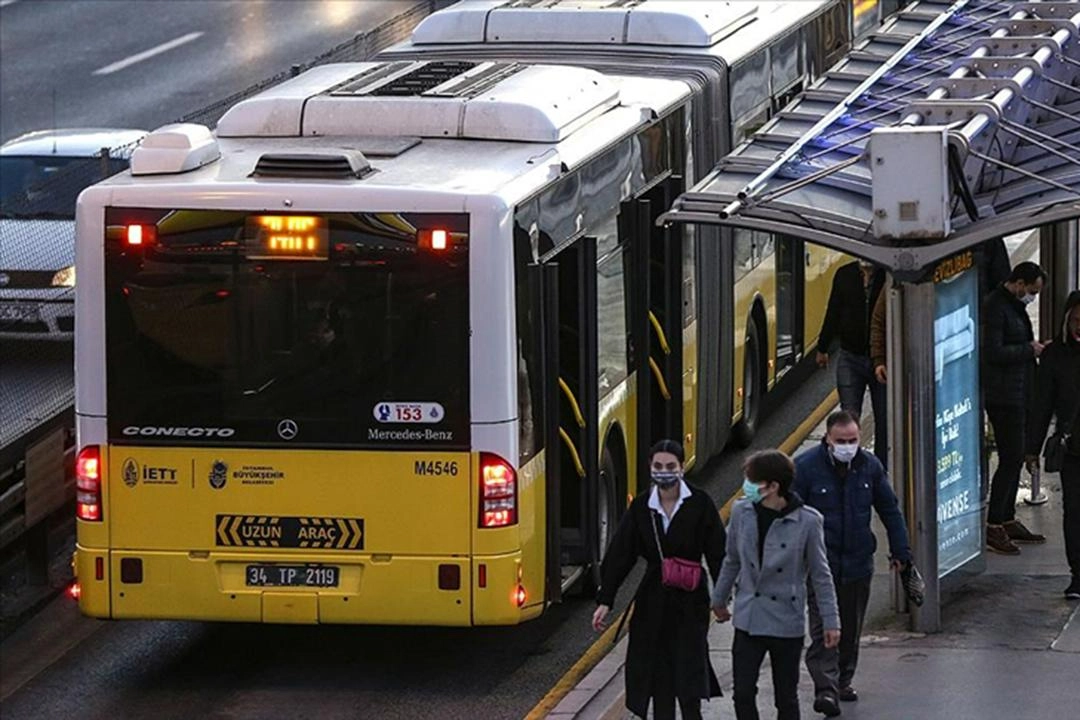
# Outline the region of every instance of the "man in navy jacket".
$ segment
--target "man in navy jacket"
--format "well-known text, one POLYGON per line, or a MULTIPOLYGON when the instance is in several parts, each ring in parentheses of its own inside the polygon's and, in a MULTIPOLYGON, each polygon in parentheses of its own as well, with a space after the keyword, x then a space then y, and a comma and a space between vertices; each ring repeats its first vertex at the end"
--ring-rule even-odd
POLYGON ((827 555, 835 586, 841 621, 841 640, 838 648, 826 648, 821 618, 813 601, 809 602, 811 645, 806 654, 806 665, 815 683, 815 710, 830 716, 841 714, 837 700, 854 701, 859 698, 851 685, 856 669, 859 643, 873 575, 876 539, 871 529, 871 510, 876 510, 887 530, 892 568, 897 571, 912 559, 905 522, 884 468, 875 456, 859 447, 860 430, 857 417, 841 409, 827 418, 827 434, 823 443, 802 453, 795 459, 796 473, 794 489, 807 505, 816 509, 823 515, 827 555))

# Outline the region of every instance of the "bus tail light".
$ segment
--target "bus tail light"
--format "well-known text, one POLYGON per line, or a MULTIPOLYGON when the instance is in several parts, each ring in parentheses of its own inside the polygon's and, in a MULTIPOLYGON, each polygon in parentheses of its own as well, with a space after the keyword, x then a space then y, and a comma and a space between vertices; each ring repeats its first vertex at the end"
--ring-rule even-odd
POLYGON ((100 456, 100 450, 97 445, 83 447, 78 454, 76 461, 77 515, 78 519, 86 521, 102 521, 102 506, 100 456))
POLYGON ((490 453, 480 453, 480 528, 496 528, 516 524, 518 512, 517 501, 516 473, 510 464, 498 456, 490 453))

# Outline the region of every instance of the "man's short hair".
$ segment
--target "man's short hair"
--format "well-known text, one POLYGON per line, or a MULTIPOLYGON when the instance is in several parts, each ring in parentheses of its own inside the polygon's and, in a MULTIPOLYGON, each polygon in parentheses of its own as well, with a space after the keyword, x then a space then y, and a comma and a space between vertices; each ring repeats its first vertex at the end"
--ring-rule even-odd
POLYGON ((832 430, 835 425, 842 425, 853 424, 857 427, 861 427, 860 421, 852 412, 845 410, 837 410, 830 414, 826 421, 826 431, 828 432, 832 430))
POLYGON ((675 456, 681 464, 685 462, 684 455, 685 455, 683 446, 677 441, 669 439, 662 439, 654 444, 650 449, 649 454, 650 462, 657 453, 669 453, 675 456))
POLYGON ((1012 270, 1007 280, 1009 282, 1023 281, 1027 285, 1036 283, 1041 278, 1045 284, 1047 281, 1048 277, 1045 271, 1036 263, 1029 261, 1024 261, 1016 265, 1012 270))
POLYGON ((794 463, 788 455, 778 450, 763 450, 750 456, 744 463, 744 471, 747 477, 754 483, 778 482, 781 495, 787 496, 794 480, 795 472, 794 463))

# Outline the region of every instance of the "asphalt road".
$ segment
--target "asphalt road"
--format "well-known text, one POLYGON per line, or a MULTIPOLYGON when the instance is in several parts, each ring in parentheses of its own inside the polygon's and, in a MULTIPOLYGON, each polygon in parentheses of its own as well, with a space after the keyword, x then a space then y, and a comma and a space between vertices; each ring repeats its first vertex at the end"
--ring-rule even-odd
MULTIPOLYGON (((158 718, 410 718, 522 718, 596 639, 588 624, 594 606, 591 600, 575 599, 553 608, 539 619, 517 628, 463 629, 372 627, 292 627, 173 622, 103 623, 77 617, 73 602, 32 620, 2 645, 5 675, 18 669, 25 677, 6 681, 1 713, 6 720, 69 717, 91 719, 158 718)), ((795 390, 763 425, 755 447, 776 447, 818 405, 832 387, 831 373, 819 372, 795 390)), ((741 453, 728 451, 690 479, 708 490, 721 505, 741 482, 741 453)), ((621 591, 618 606, 623 607, 633 587, 621 591)))
POLYGON ((53 127, 127 127, 152 129, 219 100, 315 56, 417 4, 412 0, 0 0, 0 143, 25 132, 53 127))
POLYGON ((5 339, 0 341, 0 448, 73 403, 74 389, 73 347, 70 342, 50 342, 5 339))

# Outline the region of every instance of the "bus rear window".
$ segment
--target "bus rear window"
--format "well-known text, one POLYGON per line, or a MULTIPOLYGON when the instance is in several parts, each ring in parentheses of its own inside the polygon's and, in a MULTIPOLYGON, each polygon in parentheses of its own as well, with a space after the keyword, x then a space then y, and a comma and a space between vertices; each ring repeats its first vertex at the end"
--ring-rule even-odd
POLYGON ((468 216, 459 214, 374 213, 292 214, 110 208, 106 214, 106 304, 108 428, 113 443, 250 446, 467 448, 469 444, 468 387, 468 216))

